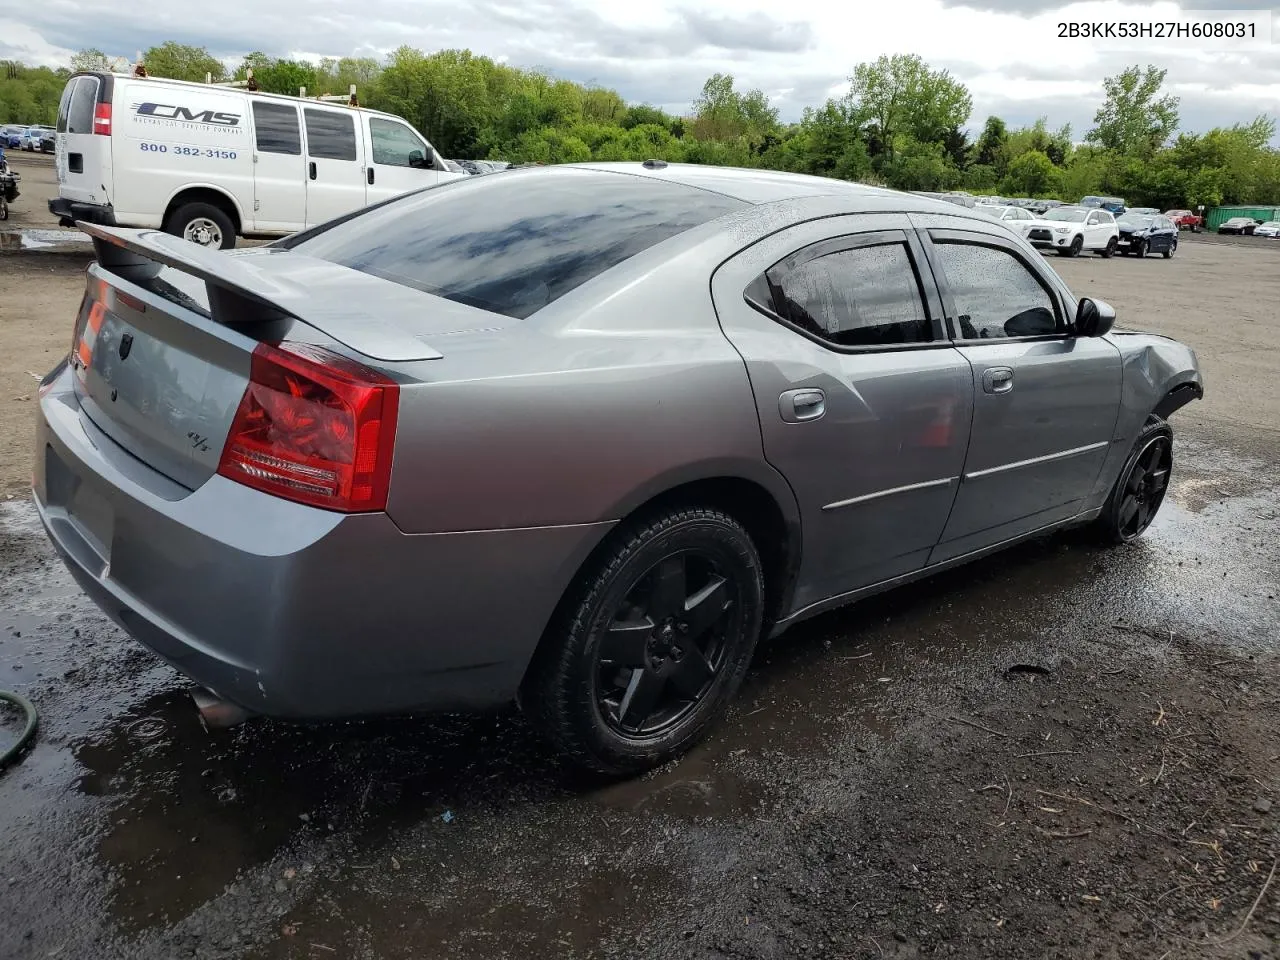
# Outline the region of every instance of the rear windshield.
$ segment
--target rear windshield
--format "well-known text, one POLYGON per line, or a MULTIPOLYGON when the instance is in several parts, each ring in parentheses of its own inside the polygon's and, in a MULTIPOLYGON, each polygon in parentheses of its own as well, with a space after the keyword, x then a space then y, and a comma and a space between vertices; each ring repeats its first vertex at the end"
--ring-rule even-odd
POLYGON ((610 268, 668 238, 746 205, 718 193, 642 177, 570 168, 550 168, 524 174, 469 178, 400 198, 282 244, 303 253, 498 314, 523 319, 610 268))

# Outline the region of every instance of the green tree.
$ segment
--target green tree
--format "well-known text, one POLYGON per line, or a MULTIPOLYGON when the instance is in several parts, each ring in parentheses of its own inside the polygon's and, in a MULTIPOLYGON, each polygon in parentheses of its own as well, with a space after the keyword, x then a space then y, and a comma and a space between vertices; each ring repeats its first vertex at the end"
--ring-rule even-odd
POLYGON ((1042 197, 1053 190, 1056 185, 1057 172, 1050 158, 1043 152, 1031 149, 1010 162, 1007 173, 1002 183, 1002 189, 1010 195, 1025 197, 1042 197))
POLYGON ((976 144, 975 163, 1002 171, 1007 165, 1005 150, 1007 138, 1007 129, 1003 119, 990 115, 985 122, 983 130, 976 144))
POLYGON ((967 122, 972 110, 972 99, 968 90, 945 70, 933 71, 917 54, 895 54, 878 58, 874 63, 858 63, 850 80, 850 95, 872 128, 872 138, 891 161, 897 150, 899 137, 908 136, 921 144, 942 142, 949 131, 960 128, 967 122))
POLYGON ((226 66, 205 48, 168 41, 144 51, 143 62, 149 76, 203 83, 209 75, 214 83, 226 79, 226 66))
POLYGON ((1148 65, 1145 70, 1135 65, 1104 81, 1106 100, 1094 117, 1095 126, 1086 135, 1087 140, 1117 153, 1150 156, 1167 142, 1178 125, 1178 98, 1172 95, 1159 96, 1167 71, 1148 65))
POLYGON ((766 95, 761 90, 751 90, 744 94, 735 90, 733 75, 716 73, 706 81, 700 94, 693 104, 692 136, 700 140, 732 141, 741 138, 757 144, 778 129, 778 111, 770 106, 766 95))
POLYGON ((79 51, 71 57, 71 68, 72 72, 93 71, 109 72, 112 66, 110 60, 101 50, 94 48, 90 48, 79 51))

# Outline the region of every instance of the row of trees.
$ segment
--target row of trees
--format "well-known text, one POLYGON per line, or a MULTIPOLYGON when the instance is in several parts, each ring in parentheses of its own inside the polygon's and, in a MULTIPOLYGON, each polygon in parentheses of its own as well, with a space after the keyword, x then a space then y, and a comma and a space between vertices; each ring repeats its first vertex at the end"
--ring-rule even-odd
MULTIPOLYGON (((262 91, 284 93, 345 93, 354 82, 363 105, 393 112, 413 122, 446 156, 546 163, 650 158, 788 170, 917 190, 967 189, 972 192, 1075 200, 1086 194, 1120 194, 1131 204, 1170 207, 1245 202, 1280 204, 1280 153, 1270 147, 1276 123, 1266 116, 1199 134, 1178 133, 1178 99, 1163 92, 1165 70, 1134 66, 1105 81, 1105 98, 1081 144, 1068 126, 1050 130, 1045 119, 1011 130, 1000 117, 988 117, 974 142, 964 130, 972 114, 972 96, 963 84, 914 55, 899 54, 856 65, 845 94, 805 110, 799 122, 783 123, 762 90, 739 90, 731 75, 717 73, 707 80, 687 116, 673 116, 649 105, 628 103, 616 92, 502 64, 462 49, 427 53, 403 46, 381 62, 365 58, 326 59, 314 64, 250 53, 234 72, 204 49, 169 42, 144 52, 149 75, 196 81, 244 79, 250 69, 262 91)), ((0 122, 52 122, 67 71, 5 63, 0 70, 0 122)), ((74 57, 70 69, 103 69, 112 65, 100 51, 87 49, 74 57)))

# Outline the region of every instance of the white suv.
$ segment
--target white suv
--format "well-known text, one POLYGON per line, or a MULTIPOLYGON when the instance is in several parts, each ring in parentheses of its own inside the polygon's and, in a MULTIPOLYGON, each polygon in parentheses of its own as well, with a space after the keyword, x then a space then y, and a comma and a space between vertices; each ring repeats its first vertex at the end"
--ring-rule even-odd
POLYGON ((1113 256, 1117 248, 1119 232, 1114 216, 1106 210, 1073 206, 1064 206, 1051 209, 1030 224, 1026 238, 1039 249, 1052 248, 1061 256, 1076 256, 1085 251, 1094 251, 1105 257, 1113 256))

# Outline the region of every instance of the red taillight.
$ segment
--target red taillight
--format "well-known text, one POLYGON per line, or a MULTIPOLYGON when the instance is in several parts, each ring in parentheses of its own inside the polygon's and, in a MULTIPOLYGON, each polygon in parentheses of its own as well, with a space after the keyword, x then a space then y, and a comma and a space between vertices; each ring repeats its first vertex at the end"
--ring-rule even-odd
POLYGON ((101 102, 96 104, 93 123, 93 133, 98 135, 111 136, 112 124, 112 106, 110 102, 101 102))
POLYGON ((221 456, 218 473, 248 486, 297 502, 344 512, 380 511, 386 507, 398 410, 398 384, 379 373, 320 347, 287 341, 277 347, 262 343, 254 350, 249 384, 237 411, 221 456))

